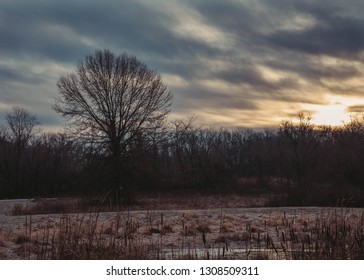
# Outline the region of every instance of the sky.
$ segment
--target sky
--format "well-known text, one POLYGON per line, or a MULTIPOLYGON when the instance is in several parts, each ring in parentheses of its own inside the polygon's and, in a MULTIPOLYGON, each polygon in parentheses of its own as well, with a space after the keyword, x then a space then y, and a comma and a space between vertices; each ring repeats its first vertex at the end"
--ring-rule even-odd
POLYGON ((316 124, 339 125, 349 121, 350 117, 362 113, 364 108, 364 1, 360 0, 191 0, 106 0, 102 1, 56 0, 0 0, 0 122, 4 120, 6 114, 15 106, 23 107, 36 116, 45 129, 56 130, 64 126, 65 120, 51 108, 58 93, 56 84, 61 76, 73 72, 77 64, 87 55, 91 55, 98 49, 108 49, 118 55, 124 52, 134 55, 151 69, 159 73, 173 95, 170 119, 185 119, 196 117, 199 125, 213 127, 243 127, 260 128, 277 126, 284 120, 293 118, 300 112, 309 112, 316 124))

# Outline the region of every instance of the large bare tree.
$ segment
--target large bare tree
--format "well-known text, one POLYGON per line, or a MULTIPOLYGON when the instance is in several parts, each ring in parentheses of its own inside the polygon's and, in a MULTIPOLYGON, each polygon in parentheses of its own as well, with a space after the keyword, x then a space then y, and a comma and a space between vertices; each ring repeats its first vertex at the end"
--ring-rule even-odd
POLYGON ((150 69, 136 58, 125 53, 116 56, 108 50, 97 50, 93 55, 87 56, 77 66, 74 72, 66 76, 62 76, 57 83, 59 94, 54 107, 56 111, 68 118, 71 130, 79 136, 98 143, 99 147, 104 149, 111 162, 112 170, 112 187, 116 200, 120 201, 120 190, 123 189, 124 197, 128 198, 128 187, 122 184, 121 171, 122 160, 130 151, 134 141, 160 129, 163 125, 165 118, 170 111, 172 95, 162 81, 160 75, 150 69))

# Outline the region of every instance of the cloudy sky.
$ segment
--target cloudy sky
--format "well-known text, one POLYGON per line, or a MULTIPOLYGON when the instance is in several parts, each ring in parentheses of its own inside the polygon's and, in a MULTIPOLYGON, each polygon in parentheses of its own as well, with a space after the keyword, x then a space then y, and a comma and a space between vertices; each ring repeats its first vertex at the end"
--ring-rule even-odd
POLYGON ((135 55, 152 69, 159 73, 174 95, 171 118, 185 118, 196 116, 202 125, 221 127, 269 127, 279 124, 281 120, 290 118, 301 111, 311 112, 317 124, 338 124, 349 120, 350 114, 360 114, 364 109, 364 1, 360 0, 191 0, 86 0, 0 0, 0 120, 15 106, 25 107, 38 118, 46 128, 63 127, 64 119, 52 110, 52 105, 57 94, 56 84, 61 75, 72 72, 76 64, 87 55, 94 53, 95 49, 109 49, 116 54, 124 52, 135 55))

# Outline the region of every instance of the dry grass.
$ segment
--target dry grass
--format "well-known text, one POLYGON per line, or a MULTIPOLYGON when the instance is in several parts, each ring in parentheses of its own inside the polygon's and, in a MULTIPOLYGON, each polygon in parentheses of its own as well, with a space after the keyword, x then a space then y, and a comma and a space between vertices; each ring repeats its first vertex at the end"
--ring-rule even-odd
POLYGON ((272 199, 267 196, 243 196, 231 194, 222 196, 220 195, 193 194, 182 194, 178 195, 172 194, 166 194, 164 195, 140 195, 135 198, 138 202, 126 207, 128 208, 112 206, 108 200, 104 198, 70 198, 48 199, 38 199, 27 205, 18 204, 13 207, 11 214, 15 216, 24 215, 36 215, 43 214, 68 213, 113 212, 129 210, 143 210, 147 209, 160 210, 174 210, 179 209, 184 210, 197 209, 220 208, 256 207, 261 207, 266 205, 272 199))
MULTIPOLYGON (((231 211, 222 207, 222 199, 205 205, 204 210, 156 210, 172 207, 173 203, 158 208, 159 204, 142 202, 143 206, 150 206, 149 210, 137 211, 126 209, 111 213, 102 213, 101 211, 112 209, 83 204, 75 200, 66 202, 66 200, 40 201, 34 204, 32 208, 17 206, 13 207, 13 214, 24 214, 24 230, 11 235, 0 233, 0 246, 7 246, 10 241, 16 250, 18 257, 22 259, 360 259, 364 258, 364 212, 360 209, 336 208, 322 209, 315 214, 308 214, 307 208, 288 210, 258 208, 247 210, 241 208, 231 211), (45 215, 39 216, 34 214, 54 212, 61 213, 56 216, 45 215)), ((176 209, 185 209, 185 205, 181 206, 176 209)), ((166 202, 166 197, 160 200, 166 202)), ((136 209, 142 206, 138 204, 136 209)))
POLYGON ((15 216, 24 215, 56 214, 73 213, 103 212, 110 211, 115 211, 120 210, 120 208, 111 206, 103 200, 102 204, 98 199, 96 203, 93 199, 62 198, 58 199, 39 199, 35 201, 29 205, 16 204, 12 209, 11 214, 15 216))
POLYGON ((133 238, 139 226, 130 220, 123 220, 119 214, 112 221, 105 223, 98 222, 98 213, 91 213, 89 214, 65 215, 61 217, 54 227, 48 222, 41 233, 33 234, 31 226, 28 222, 26 231, 26 235, 20 235, 17 239, 21 241, 18 250, 21 257, 27 259, 119 259, 145 259, 152 258, 148 255, 153 244, 149 244, 150 247, 133 238))
POLYGON ((57 220, 49 220, 40 226, 37 224, 38 231, 35 232, 31 216, 25 216, 25 231, 17 235, 12 241, 18 245, 17 252, 21 259, 362 259, 364 255, 364 215, 340 209, 335 209, 315 217, 296 214, 286 214, 285 212, 280 216, 261 215, 262 220, 241 222, 241 216, 219 214, 220 220, 214 221, 202 221, 200 216, 195 213, 187 213, 178 219, 147 211, 144 216, 131 217, 131 213, 117 213, 111 218, 106 221, 100 219, 100 213, 76 214, 69 214, 63 215, 57 220))

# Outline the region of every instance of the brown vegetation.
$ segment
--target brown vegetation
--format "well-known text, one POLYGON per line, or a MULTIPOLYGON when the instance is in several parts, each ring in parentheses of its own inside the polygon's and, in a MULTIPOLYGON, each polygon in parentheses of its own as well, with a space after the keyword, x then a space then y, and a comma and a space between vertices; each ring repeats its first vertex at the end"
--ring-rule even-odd
MULTIPOLYGON (((9 258, 34 259, 362 259, 364 255, 364 215, 362 209, 344 208, 225 208, 185 210, 141 210, 100 213, 102 212, 49 215, 30 215, 20 217, 25 220, 23 230, 12 233, 3 231, 1 235, 2 245, 6 248, 12 248, 13 255, 5 255, 9 258)), ((0 250, 3 255, 5 250, 0 250)))

